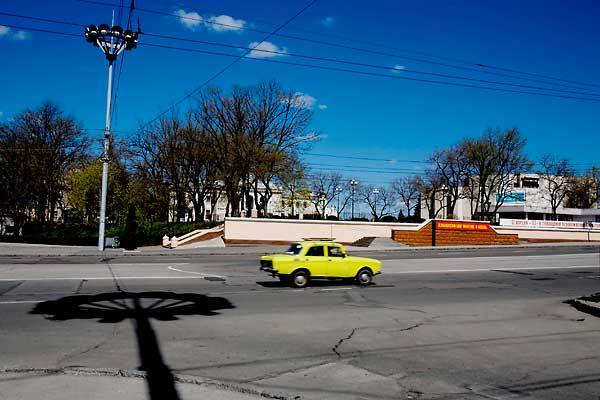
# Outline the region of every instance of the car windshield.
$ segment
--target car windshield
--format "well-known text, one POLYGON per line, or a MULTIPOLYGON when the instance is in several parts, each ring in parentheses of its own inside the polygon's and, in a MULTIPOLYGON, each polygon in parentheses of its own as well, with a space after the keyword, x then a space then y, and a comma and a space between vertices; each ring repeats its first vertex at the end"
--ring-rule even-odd
POLYGON ((294 243, 292 244, 291 244, 287 251, 288 254, 297 255, 299 255, 302 249, 302 245, 298 243, 294 243))

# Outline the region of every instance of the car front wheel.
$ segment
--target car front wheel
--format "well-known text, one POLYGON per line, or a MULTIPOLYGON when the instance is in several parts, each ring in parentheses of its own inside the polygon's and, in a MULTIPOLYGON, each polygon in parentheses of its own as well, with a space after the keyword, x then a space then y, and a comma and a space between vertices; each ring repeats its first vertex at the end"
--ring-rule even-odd
POLYGON ((307 286, 309 281, 309 276, 306 270, 300 270, 293 273, 292 278, 292 283, 293 287, 298 288, 303 288, 307 286))
POLYGON ((362 286, 366 286, 372 283, 373 274, 372 273, 370 269, 366 268, 360 270, 356 276, 356 280, 359 285, 362 286))

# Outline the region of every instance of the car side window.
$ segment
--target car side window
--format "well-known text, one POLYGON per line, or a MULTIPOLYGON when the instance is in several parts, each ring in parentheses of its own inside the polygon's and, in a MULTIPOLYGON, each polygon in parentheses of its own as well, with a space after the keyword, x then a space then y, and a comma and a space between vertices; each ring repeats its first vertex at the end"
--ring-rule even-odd
POLYGON ((334 246, 330 247, 328 247, 328 252, 330 257, 344 257, 344 254, 340 247, 334 246))
POLYGON ((306 254, 306 256, 324 256, 324 247, 322 246, 314 246, 310 248, 309 248, 306 254))

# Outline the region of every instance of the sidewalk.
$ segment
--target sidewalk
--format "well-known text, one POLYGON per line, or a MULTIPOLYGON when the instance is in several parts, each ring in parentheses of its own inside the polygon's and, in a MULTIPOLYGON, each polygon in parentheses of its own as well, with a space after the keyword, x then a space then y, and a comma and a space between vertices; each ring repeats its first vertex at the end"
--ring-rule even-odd
MULTIPOLYGON (((156 399, 161 397, 161 393, 154 393, 150 395, 145 377, 140 372, 138 377, 128 375, 126 371, 112 370, 99 371, 94 372, 82 369, 64 370, 38 370, 0 373, 0 400, 25 400, 34 399, 57 400, 78 400, 84 398, 88 400, 107 400, 122 399, 137 400, 156 399)), ((180 400, 202 399, 207 400, 255 400, 261 398, 287 400, 295 397, 282 394, 272 394, 249 387, 242 387, 214 381, 206 378, 177 376, 175 386, 180 400)))
MULTIPOLYGON (((129 251, 121 249, 107 249, 103 252, 99 252, 95 246, 68 246, 12 243, 0 243, 0 256, 18 257, 23 256, 28 257, 32 256, 47 257, 80 256, 114 257, 121 256, 180 256, 203 255, 253 255, 270 254, 285 251, 286 245, 250 245, 246 246, 240 245, 224 247, 205 247, 182 249, 169 249, 158 246, 141 247, 133 251, 129 251)), ((514 245, 446 246, 423 246, 413 247, 399 244, 395 247, 387 243, 365 247, 345 246, 351 252, 369 252, 406 253, 440 251, 448 252, 455 251, 490 249, 495 249, 571 248, 600 249, 600 243, 578 242, 561 242, 559 243, 543 243, 514 245)))

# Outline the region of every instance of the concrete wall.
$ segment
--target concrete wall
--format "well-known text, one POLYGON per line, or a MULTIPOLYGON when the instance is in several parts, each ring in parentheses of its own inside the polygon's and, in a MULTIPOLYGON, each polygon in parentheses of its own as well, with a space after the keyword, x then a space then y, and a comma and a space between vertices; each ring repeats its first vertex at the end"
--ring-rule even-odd
POLYGON ((225 221, 225 233, 224 238, 227 244, 262 243, 287 243, 301 240, 305 238, 332 238, 341 243, 352 243, 364 237, 384 237, 391 238, 393 229, 417 230, 420 224, 355 222, 343 221, 320 221, 306 220, 239 218, 228 217, 225 221))
MULTIPOLYGON (((332 238, 341 243, 349 244, 365 237, 386 237, 391 238, 394 230, 394 237, 397 241, 414 245, 431 245, 431 232, 430 221, 426 221, 421 224, 395 223, 352 222, 344 221, 325 221, 274 219, 240 218, 226 218, 225 224, 224 239, 227 244, 285 244, 307 238, 332 238)), ((436 230, 437 245, 469 244, 513 244, 518 241, 542 242, 579 241, 583 242, 592 241, 600 241, 600 230, 519 227, 494 226, 487 232, 457 232, 436 230)))
POLYGON ((550 242, 573 241, 580 241, 584 242, 591 241, 600 241, 600 231, 595 229, 594 230, 582 229, 540 228, 498 226, 494 228, 498 233, 517 234, 520 240, 532 242, 550 242))

